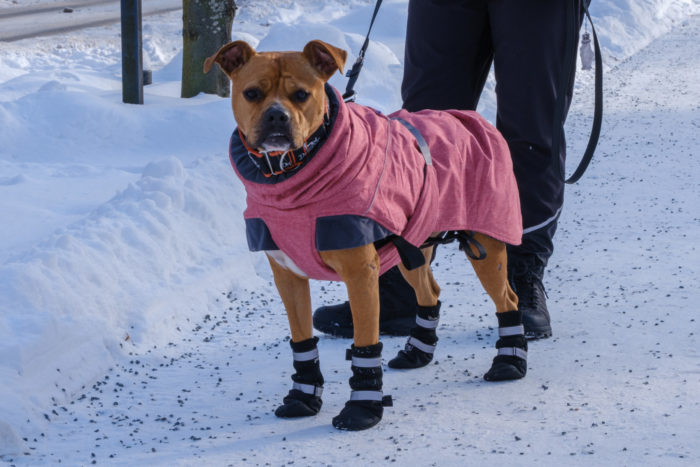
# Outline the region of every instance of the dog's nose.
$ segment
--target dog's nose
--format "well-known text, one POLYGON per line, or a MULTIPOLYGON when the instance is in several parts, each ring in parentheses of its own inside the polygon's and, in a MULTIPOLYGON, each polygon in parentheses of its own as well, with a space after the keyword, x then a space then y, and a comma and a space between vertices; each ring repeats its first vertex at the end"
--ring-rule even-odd
POLYGON ((286 128, 288 124, 290 117, 289 113, 284 109, 278 106, 273 106, 266 111, 263 116, 263 120, 266 124, 271 126, 273 128, 286 128))

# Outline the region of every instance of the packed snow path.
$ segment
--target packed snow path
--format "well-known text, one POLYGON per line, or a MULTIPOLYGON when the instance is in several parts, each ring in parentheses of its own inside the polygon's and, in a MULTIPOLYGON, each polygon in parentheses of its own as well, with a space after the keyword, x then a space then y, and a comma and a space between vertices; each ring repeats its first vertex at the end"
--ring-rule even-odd
MULTIPOLYGON (((350 341, 321 337, 321 364, 326 380, 323 411, 314 418, 290 421, 276 419, 272 412, 289 388, 292 367, 285 314, 273 286, 236 295, 225 292, 193 321, 180 327, 181 339, 128 358, 67 405, 56 405, 47 415, 46 432, 28 441, 26 454, 5 460, 12 464, 235 465, 362 465, 395 463, 399 465, 490 465, 515 464, 697 465, 700 452, 696 434, 700 431, 700 364, 697 309, 700 256, 696 242, 700 236, 700 162, 696 145, 700 127, 700 18, 696 17, 606 74, 606 114, 602 140, 594 162, 582 182, 569 189, 547 282, 555 338, 531 344, 529 373, 523 381, 489 385, 480 378, 493 356, 495 318, 491 305, 460 252, 453 247, 441 247, 435 266, 444 305, 436 361, 426 368, 409 372, 387 370, 384 390, 395 397, 380 426, 360 434, 335 431, 329 423, 348 397, 349 364, 342 358, 350 341)), ((592 76, 581 74, 569 124, 571 166, 581 153, 590 124, 592 76)), ((316 306, 344 298, 341 284, 314 283, 312 291, 316 306)), ((404 338, 383 338, 386 360, 403 346, 404 338)))

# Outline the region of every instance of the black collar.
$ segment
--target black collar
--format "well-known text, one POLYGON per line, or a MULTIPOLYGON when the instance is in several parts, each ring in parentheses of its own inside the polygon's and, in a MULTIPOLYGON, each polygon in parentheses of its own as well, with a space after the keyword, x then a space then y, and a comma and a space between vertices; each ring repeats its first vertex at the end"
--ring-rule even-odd
POLYGON ((329 109, 324 115, 324 120, 321 126, 311 135, 305 140, 302 146, 293 150, 269 152, 257 152, 248 145, 243 134, 239 132, 239 136, 248 153, 249 158, 262 174, 267 178, 284 174, 288 174, 299 169, 316 153, 328 136, 330 132, 330 120, 329 109))

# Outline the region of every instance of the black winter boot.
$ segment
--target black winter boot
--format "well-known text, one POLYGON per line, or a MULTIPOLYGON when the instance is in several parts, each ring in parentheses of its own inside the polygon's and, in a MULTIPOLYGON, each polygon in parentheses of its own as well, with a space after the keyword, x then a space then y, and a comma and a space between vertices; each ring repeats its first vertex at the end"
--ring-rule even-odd
POLYGON ((546 292, 543 285, 544 264, 534 255, 522 256, 508 255, 508 274, 511 287, 518 297, 519 301, 518 308, 523 314, 522 318, 526 338, 531 339, 549 338, 552 334, 549 314, 546 302, 546 292))
POLYGON ((500 381, 520 379, 525 376, 527 369, 527 342, 524 336, 522 321, 522 313, 519 311, 511 311, 496 314, 499 325, 499 339, 496 344, 498 352, 489 371, 484 375, 484 379, 488 381, 500 381))
POLYGON ((318 336, 296 343, 290 341, 293 353, 295 373, 291 377, 293 381, 293 387, 283 400, 283 404, 275 410, 275 415, 284 418, 304 417, 315 415, 320 411, 322 404, 321 396, 323 389, 324 379, 320 370, 318 349, 317 348, 318 336))
POLYGON ((347 353, 346 358, 352 361, 352 369, 353 375, 349 380, 350 386, 352 390, 350 399, 338 416, 334 417, 332 421, 334 427, 341 430, 356 431, 367 429, 375 425, 383 418, 383 407, 392 405, 391 396, 384 396, 382 390, 382 377, 381 358, 382 342, 373 345, 364 347, 352 346, 347 353))
POLYGON ((395 358, 388 362, 388 367, 396 369, 408 369, 419 368, 428 365, 432 360, 438 339, 436 332, 439 320, 439 314, 441 303, 438 301, 437 305, 432 307, 417 306, 417 312, 415 326, 411 329, 409 337, 404 349, 400 351, 395 358))
MULTIPOLYGON (((415 293, 412 288, 404 279, 398 267, 393 267, 379 278, 380 306, 380 333, 389 335, 406 336, 415 323, 414 319, 417 305, 415 293)), ((313 327, 321 332, 339 337, 353 338, 353 321, 349 301, 340 304, 320 307, 313 313, 313 327)))

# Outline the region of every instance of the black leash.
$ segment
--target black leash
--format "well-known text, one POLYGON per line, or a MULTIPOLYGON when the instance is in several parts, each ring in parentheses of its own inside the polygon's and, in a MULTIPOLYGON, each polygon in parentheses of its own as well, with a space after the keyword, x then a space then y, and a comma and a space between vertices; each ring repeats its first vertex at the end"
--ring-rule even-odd
POLYGON ((579 28, 577 27, 575 11, 573 9, 575 1, 568 2, 567 27, 570 32, 566 41, 566 53, 564 63, 565 68, 558 85, 558 93, 555 108, 555 116, 553 129, 552 148, 553 162, 557 171, 566 184, 576 183, 583 175, 592 159, 599 139, 602 124, 603 108, 603 92, 602 88, 603 78, 602 57, 597 36, 588 8, 589 0, 583 0, 582 4, 585 14, 591 24, 595 53, 595 87, 594 114, 591 132, 586 149, 578 166, 572 175, 567 180, 564 167, 562 167, 560 155, 562 126, 564 117, 564 100, 568 91, 568 84, 571 77, 569 70, 573 69, 576 58, 576 43, 578 39, 579 28))
POLYGON ((372 18, 369 27, 364 43, 353 66, 346 74, 349 79, 347 84, 345 93, 342 96, 345 102, 354 102, 357 93, 354 90, 354 86, 358 78, 363 65, 365 54, 369 44, 369 37, 375 20, 382 2, 382 0, 377 0, 372 18))

